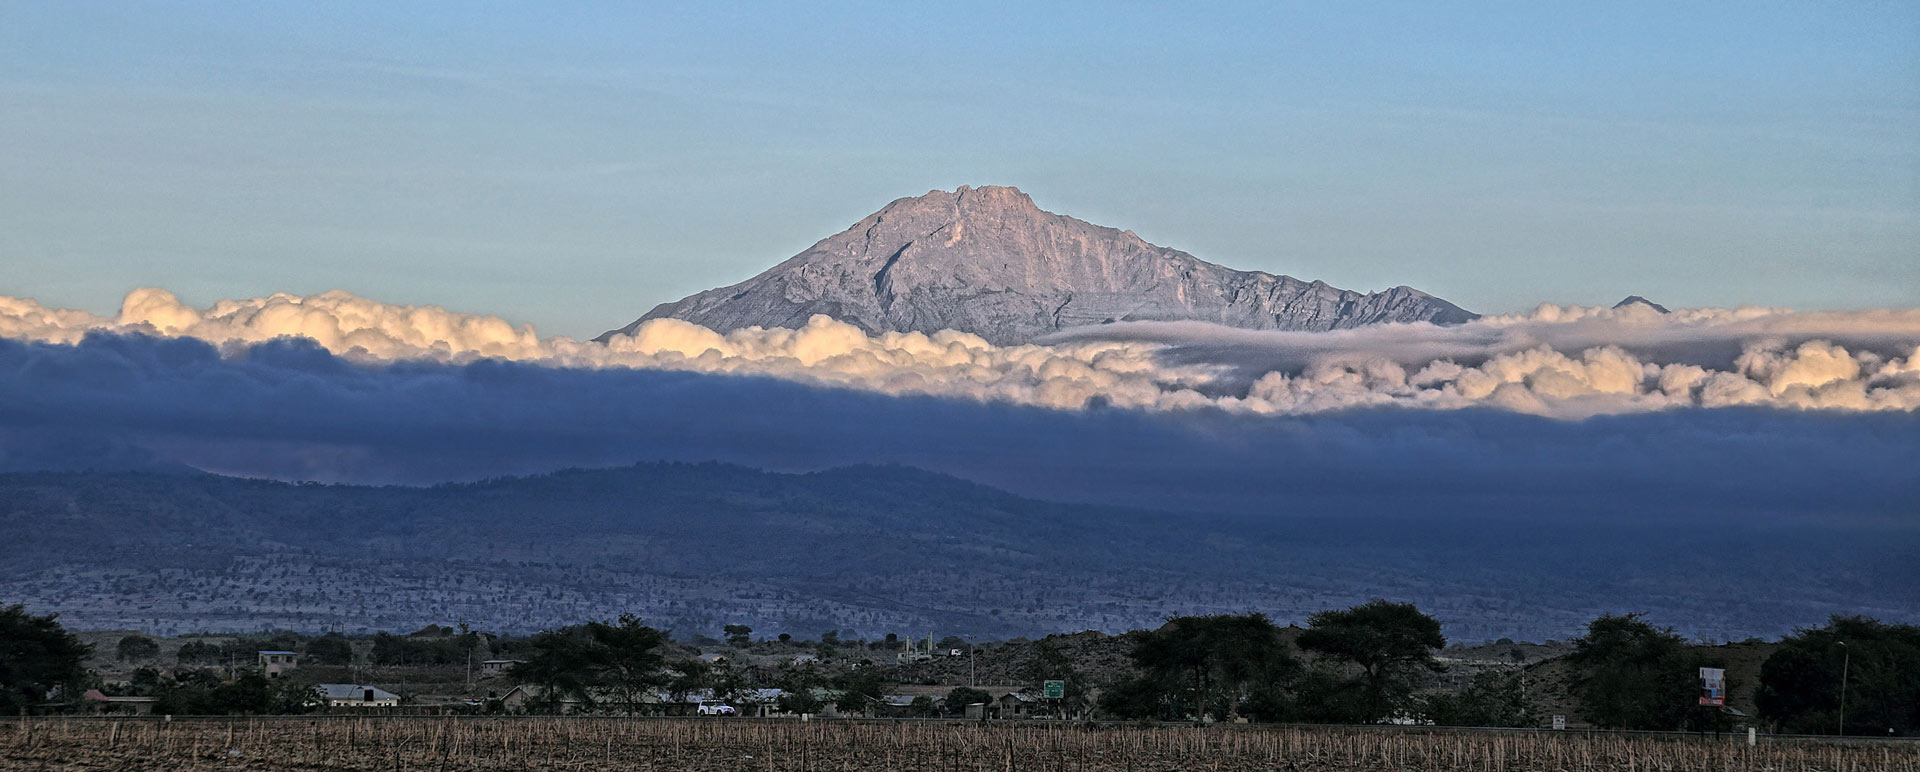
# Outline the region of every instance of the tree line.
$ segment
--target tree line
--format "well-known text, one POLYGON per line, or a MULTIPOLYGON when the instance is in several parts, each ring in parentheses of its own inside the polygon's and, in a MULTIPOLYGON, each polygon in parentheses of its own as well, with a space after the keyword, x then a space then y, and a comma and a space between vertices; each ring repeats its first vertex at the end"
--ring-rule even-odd
MULTIPOLYGON (((1132 633, 1131 674, 1099 685, 1083 676, 1074 658, 1051 639, 1035 642, 1019 676, 1035 694, 1046 680, 1066 681, 1066 695, 1053 705, 1064 714, 1172 721, 1405 722, 1483 726, 1537 726, 1525 671, 1516 667, 1485 670, 1454 690, 1423 689, 1433 674, 1446 670, 1436 654, 1446 645, 1439 621, 1408 603, 1376 601, 1314 614, 1296 635, 1258 613, 1172 617, 1157 629, 1132 633)), ((533 688, 535 711, 642 712, 662 692, 678 699, 699 691, 729 701, 770 685, 781 690, 781 710, 815 713, 828 704, 851 714, 875 706, 887 689, 882 667, 828 673, 813 662, 789 661, 767 674, 725 661, 711 662, 674 657, 669 635, 628 614, 613 622, 588 622, 513 641, 516 680, 533 688)), ((1838 615, 1821 627, 1799 628, 1776 644, 1754 685, 1760 719, 1774 732, 1908 735, 1920 730, 1920 627, 1838 615)), ((1722 655, 1631 613, 1593 619, 1563 661, 1586 720, 1603 728, 1714 730, 1732 725, 1727 711, 1699 705, 1699 667, 1723 667, 1722 655)), ((344 635, 301 638, 290 633, 222 644, 191 641, 181 647, 174 672, 138 671, 130 688, 156 697, 156 710, 175 713, 290 713, 317 708, 312 694, 284 681, 191 666, 240 658, 252 662, 255 647, 301 649, 315 662, 351 663, 354 649, 344 635)), ((92 649, 59 625, 54 615, 35 615, 18 605, 0 608, 0 712, 59 709, 85 688, 104 686, 84 665, 92 649)), ((441 635, 374 636, 372 659, 394 663, 461 663, 478 633, 444 630, 441 635)), ((123 660, 157 657, 158 647, 142 636, 127 636, 114 652, 123 660)), ((956 686, 945 699, 948 714, 991 697, 979 690, 956 686)), ((936 701, 925 697, 907 709, 917 715, 937 715, 936 701)), ((749 629, 725 630, 730 639, 746 639, 749 629)))

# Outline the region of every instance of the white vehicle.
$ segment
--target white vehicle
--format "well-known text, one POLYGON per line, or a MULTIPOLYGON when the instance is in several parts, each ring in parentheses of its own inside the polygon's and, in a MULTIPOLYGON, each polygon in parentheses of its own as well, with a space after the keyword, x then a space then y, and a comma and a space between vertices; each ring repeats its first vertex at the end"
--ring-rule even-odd
POLYGON ((703 716, 733 716, 737 715, 737 711, 733 706, 719 703, 704 703, 697 706, 697 714, 703 716))

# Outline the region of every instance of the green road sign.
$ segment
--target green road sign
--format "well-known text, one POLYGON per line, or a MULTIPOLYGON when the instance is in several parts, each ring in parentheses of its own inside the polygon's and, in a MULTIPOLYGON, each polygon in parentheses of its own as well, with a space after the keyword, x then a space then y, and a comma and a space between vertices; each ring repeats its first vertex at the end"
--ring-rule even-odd
POLYGON ((1043 682, 1043 697, 1050 699, 1060 699, 1064 697, 1065 686, 1065 682, 1061 680, 1048 680, 1043 682))

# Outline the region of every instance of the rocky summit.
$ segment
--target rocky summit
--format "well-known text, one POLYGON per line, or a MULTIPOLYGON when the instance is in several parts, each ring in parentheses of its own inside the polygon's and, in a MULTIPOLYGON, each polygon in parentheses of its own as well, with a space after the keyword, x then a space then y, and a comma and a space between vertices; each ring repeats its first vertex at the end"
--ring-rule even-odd
POLYGON ((1249 329, 1324 331, 1387 322, 1462 323, 1477 315, 1405 285, 1372 294, 1339 289, 1321 282, 1226 268, 1177 250, 1150 244, 1133 234, 1041 210, 1016 187, 963 187, 895 201, 840 233, 746 281, 657 306, 635 322, 598 338, 630 333, 650 318, 677 318, 723 332, 748 327, 797 327, 821 313, 873 332, 959 330, 1001 345, 1024 343, 1063 328, 1123 321, 1195 320, 1249 329))

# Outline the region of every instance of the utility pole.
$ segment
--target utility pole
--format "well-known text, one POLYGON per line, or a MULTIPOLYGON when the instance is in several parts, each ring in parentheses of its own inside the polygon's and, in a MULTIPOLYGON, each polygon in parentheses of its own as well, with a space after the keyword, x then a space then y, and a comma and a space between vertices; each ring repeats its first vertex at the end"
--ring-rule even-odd
POLYGON ((1845 641, 1839 641, 1839 645, 1843 648, 1843 673, 1840 696, 1839 709, 1839 735, 1844 736, 1845 732, 1844 721, 1848 674, 1850 663, 1850 648, 1845 641))
POLYGON ((970 633, 967 638, 969 647, 969 667, 970 671, 969 684, 970 688, 977 687, 977 659, 975 653, 976 649, 970 633))

